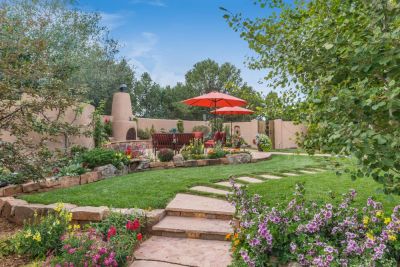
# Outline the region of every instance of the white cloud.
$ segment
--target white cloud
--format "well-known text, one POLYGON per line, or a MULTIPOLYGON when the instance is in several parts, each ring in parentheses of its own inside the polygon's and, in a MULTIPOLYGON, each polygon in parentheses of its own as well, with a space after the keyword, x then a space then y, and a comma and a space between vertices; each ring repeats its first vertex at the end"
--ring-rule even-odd
POLYGON ((112 13, 100 12, 101 18, 101 23, 102 25, 107 27, 108 30, 113 30, 125 24, 125 20, 123 15, 118 13, 112 13))
POLYGON ((153 6, 161 7, 165 7, 167 5, 163 2, 165 1, 159 0, 132 0, 131 3, 134 4, 145 4, 153 6))
POLYGON ((123 54, 135 68, 137 74, 140 75, 145 72, 149 73, 154 81, 164 86, 169 85, 173 86, 178 82, 184 81, 184 74, 175 71, 171 68, 171 64, 165 64, 162 56, 157 53, 157 46, 159 42, 158 36, 156 34, 149 32, 142 32, 139 38, 135 38, 134 40, 124 42, 122 52, 123 54))

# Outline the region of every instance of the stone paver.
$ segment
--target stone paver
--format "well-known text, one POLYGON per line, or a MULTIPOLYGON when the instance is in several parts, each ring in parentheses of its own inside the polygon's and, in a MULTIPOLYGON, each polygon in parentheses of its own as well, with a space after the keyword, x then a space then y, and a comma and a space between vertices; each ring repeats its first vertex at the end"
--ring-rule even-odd
POLYGON ((195 191, 210 193, 221 195, 226 195, 231 193, 231 192, 223 190, 210 187, 204 186, 195 186, 191 188, 190 189, 190 190, 195 191))
POLYGON ((326 170, 318 168, 309 168, 312 170, 319 171, 317 172, 322 172, 326 171, 326 170))
POLYGON ((264 181, 255 178, 249 177, 238 177, 237 180, 238 180, 250 183, 261 183, 264 181))
POLYGON ((176 195, 176 197, 167 205, 166 210, 169 211, 175 211, 201 213, 207 213, 229 215, 233 215, 235 210, 233 206, 227 201, 208 197, 185 194, 180 193, 176 195))
POLYGON ((315 174, 318 172, 314 171, 304 170, 300 170, 299 172, 307 174, 315 174))
POLYGON ((282 175, 289 176, 299 176, 299 174, 287 172, 283 172, 285 173, 282 173, 282 175))
POLYGON ((163 262, 157 261, 156 261, 139 260, 134 262, 128 267, 182 267, 182 265, 175 264, 163 262))
POLYGON ((229 220, 210 219, 189 217, 167 216, 152 228, 155 231, 185 232, 186 233, 199 233, 216 234, 220 234, 225 235, 234 231, 231 226, 229 220))
POLYGON ((268 152, 252 151, 250 151, 253 160, 259 160, 266 159, 270 158, 272 154, 268 152))
MULTIPOLYGON (((228 181, 221 181, 223 182, 218 182, 214 184, 219 185, 227 187, 232 188, 232 186, 230 182, 228 181)), ((243 186, 243 184, 237 183, 235 184, 239 187, 243 186)))
POLYGON ((157 236, 152 236, 135 251, 134 255, 136 260, 160 261, 175 264, 179 264, 192 266, 207 267, 215 266, 222 267, 227 266, 231 263, 230 248, 230 242, 224 241, 205 240, 181 238, 172 238, 157 236))
POLYGON ((262 174, 264 175, 259 175, 262 177, 266 179, 281 179, 282 177, 280 176, 268 174, 262 174))

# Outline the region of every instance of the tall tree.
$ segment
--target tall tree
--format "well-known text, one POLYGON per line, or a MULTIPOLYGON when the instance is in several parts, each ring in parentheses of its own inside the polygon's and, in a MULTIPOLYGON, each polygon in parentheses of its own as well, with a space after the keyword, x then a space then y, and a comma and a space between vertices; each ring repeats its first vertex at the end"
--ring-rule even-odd
POLYGON ((163 118, 163 106, 164 101, 163 99, 164 91, 159 84, 155 83, 151 78, 149 73, 146 72, 141 75, 141 78, 134 83, 133 92, 132 90, 133 98, 133 110, 136 115, 141 117, 154 118, 163 118))
POLYGON ((284 3, 280 0, 262 0, 260 5, 279 11, 265 18, 246 19, 240 14, 233 15, 226 11, 225 17, 234 29, 241 32, 241 36, 249 42, 249 46, 260 56, 250 64, 254 68, 269 70, 267 77, 275 87, 294 86, 305 98, 304 112, 308 115, 304 117, 309 125, 309 132, 303 144, 309 150, 320 148, 325 151, 339 154, 352 155, 359 160, 358 176, 370 175, 376 180, 384 184, 386 192, 400 193, 400 59, 400 36, 398 32, 400 21, 400 5, 398 1, 386 0, 362 1, 320 0, 300 1, 293 5, 284 3))

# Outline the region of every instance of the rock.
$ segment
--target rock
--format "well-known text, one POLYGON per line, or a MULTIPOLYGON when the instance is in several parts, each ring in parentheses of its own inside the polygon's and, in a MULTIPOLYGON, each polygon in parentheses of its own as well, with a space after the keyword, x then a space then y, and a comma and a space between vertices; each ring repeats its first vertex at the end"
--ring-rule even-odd
POLYGON ((227 161, 228 159, 229 164, 235 164, 250 163, 252 158, 250 154, 246 153, 240 153, 238 154, 230 154, 226 155, 227 161))
POLYGON ((22 184, 22 191, 25 193, 27 193, 39 190, 40 189, 40 185, 39 182, 35 182, 31 181, 33 182, 27 182, 29 183, 22 184))
POLYGON ((29 204, 27 205, 17 205, 13 207, 13 214, 12 221, 17 224, 21 225, 25 222, 23 221, 31 220, 34 216, 35 212, 40 216, 46 215, 50 209, 45 205, 39 204, 29 204))
POLYGON ((142 170, 150 168, 150 160, 146 159, 140 161, 138 166, 137 166, 136 170, 142 170))
POLYGON ((145 215, 146 217, 146 228, 149 232, 151 230, 152 226, 153 226, 159 222, 165 217, 166 213, 164 209, 154 209, 156 210, 147 211, 145 215))
POLYGON ((76 221, 100 221, 108 215, 110 211, 107 207, 101 206, 103 207, 94 207, 87 206, 83 207, 78 207, 74 208, 71 210, 72 214, 72 219, 76 221))
POLYGON ((64 177, 60 177, 60 187, 63 188, 67 188, 81 184, 80 183, 80 176, 62 176, 64 177))
POLYGON ((14 211, 14 207, 20 205, 28 205, 28 203, 26 201, 18 199, 12 198, 6 198, 6 199, 3 204, 1 204, 0 205, 2 205, 1 213, 1 216, 9 220, 13 221, 14 211))
MULTIPOLYGON (((153 168, 167 168, 169 163, 170 162, 150 162, 150 167, 153 168)), ((173 165, 173 162, 172 163, 173 165)))
POLYGON ((50 177, 52 178, 48 178, 39 182, 40 187, 43 188, 59 188, 61 184, 61 180, 54 177, 50 177))
POLYGON ((182 155, 180 154, 178 154, 174 156, 173 159, 174 165, 180 167, 184 165, 184 159, 182 155))
POLYGON ((119 169, 117 169, 116 175, 125 175, 129 173, 129 167, 125 165, 124 165, 119 169))
POLYGON ((113 177, 115 176, 117 172, 117 168, 113 165, 111 164, 107 164, 109 165, 99 166, 101 167, 96 167, 94 170, 99 172, 101 178, 106 178, 113 177))
POLYGON ((207 166, 208 165, 208 161, 205 159, 199 159, 201 160, 197 160, 197 166, 207 166))
POLYGON ((197 160, 186 160, 188 161, 184 161, 184 166, 187 167, 193 167, 197 166, 197 160))
MULTIPOLYGON (((70 211, 78 206, 73 204, 67 203, 63 203, 64 207, 65 210, 70 211)), ((58 204, 59 203, 55 203, 51 204, 45 206, 50 210, 54 210, 55 208, 58 204)))
POLYGON ((221 164, 229 164, 228 158, 224 157, 225 158, 220 158, 221 164))
POLYGON ((208 163, 208 165, 217 165, 221 163, 221 161, 218 157, 218 159, 207 159, 208 163))
POLYGON ((120 213, 124 215, 135 215, 139 217, 140 216, 145 216, 145 211, 141 209, 129 208, 112 208, 111 211, 112 212, 120 213))
POLYGON ((22 193, 22 186, 20 185, 11 185, 4 187, 0 189, 1 191, 2 189, 2 194, 0 194, 1 195, 5 197, 17 195, 17 194, 22 193))
POLYGON ((91 183, 97 181, 99 177, 99 173, 96 171, 91 171, 93 172, 88 172, 81 175, 80 176, 80 182, 81 186, 83 184, 91 183))
POLYGON ((3 206, 5 205, 6 201, 14 199, 13 197, 2 197, 4 198, 0 198, 0 214, 1 216, 3 206))

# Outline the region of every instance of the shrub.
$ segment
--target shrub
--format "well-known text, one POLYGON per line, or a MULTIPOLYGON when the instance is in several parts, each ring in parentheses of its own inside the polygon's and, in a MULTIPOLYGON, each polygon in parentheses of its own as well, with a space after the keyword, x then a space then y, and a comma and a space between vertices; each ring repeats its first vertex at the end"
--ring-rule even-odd
POLYGON ((178 120, 177 123, 177 129, 178 133, 184 133, 184 125, 182 120, 178 120))
POLYGON ((93 168, 109 164, 113 164, 113 165, 118 168, 122 165, 120 164, 125 164, 125 165, 129 163, 129 159, 128 156, 120 152, 117 152, 111 149, 100 148, 96 148, 86 152, 82 155, 80 159, 83 164, 89 168, 93 168))
POLYGON ((10 184, 21 184, 27 181, 27 178, 23 174, 15 172, 11 172, 11 171, 5 168, 0 167, 0 187, 2 187, 6 186, 10 184))
POLYGON ((185 160, 190 159, 202 159, 205 157, 204 154, 204 145, 202 140, 200 139, 193 139, 190 143, 189 145, 185 145, 181 150, 181 154, 182 154, 185 160))
POLYGON ((354 190, 350 190, 343 198, 340 204, 319 204, 306 200, 304 196, 304 188, 302 184, 297 184, 293 199, 286 205, 281 204, 275 207, 266 207, 257 194, 250 198, 245 191, 237 186, 233 182, 234 194, 230 197, 232 202, 236 207, 236 213, 240 221, 240 227, 236 228, 233 235, 226 236, 232 240, 232 248, 236 259, 240 259, 250 266, 270 266, 276 259, 280 263, 295 261, 304 266, 396 266, 396 262, 400 257, 400 205, 395 207, 392 214, 384 214, 381 203, 376 202, 369 198, 365 207, 360 210, 351 206, 357 194, 354 190))
POLYGON ((271 150, 272 146, 271 140, 270 139, 267 135, 263 134, 258 134, 256 137, 256 144, 260 151, 262 151, 266 152, 270 150, 271 150))
POLYGON ((221 144, 222 143, 217 143, 214 148, 209 150, 208 153, 208 158, 210 159, 214 159, 221 158, 225 157, 226 154, 228 154, 228 152, 224 150, 221 144))
POLYGON ((192 132, 202 132, 203 134, 203 136, 207 136, 210 132, 210 128, 208 126, 202 125, 197 125, 199 126, 194 126, 192 130, 192 132))
POLYGON ((174 155, 174 153, 172 149, 164 148, 165 149, 161 149, 158 154, 158 157, 161 162, 168 162, 172 160, 174 155))
POLYGON ((105 119, 104 126, 104 131, 107 136, 110 137, 112 136, 112 124, 110 120, 109 119, 105 119))
POLYGON ((15 238, 16 242, 16 251, 20 254, 27 254, 34 258, 43 258, 51 251, 60 251, 62 246, 61 237, 67 230, 73 214, 64 209, 64 204, 58 204, 55 209, 55 213, 50 213, 46 216, 40 217, 35 214, 33 220, 25 224, 23 231, 17 234, 15 238))
POLYGON ((70 151, 71 157, 76 157, 86 152, 87 150, 88 152, 88 148, 87 148, 83 146, 77 145, 75 145, 71 147, 70 151))
POLYGON ((65 166, 60 169, 56 172, 56 176, 60 177, 63 176, 77 176, 85 173, 86 171, 86 170, 82 165, 81 163, 72 163, 72 164, 65 166))
POLYGON ((235 134, 233 134, 231 138, 231 143, 232 147, 236 148, 240 148, 241 146, 246 144, 246 143, 243 138, 239 135, 235 134))
POLYGON ((137 136, 138 134, 139 139, 143 140, 147 140, 151 138, 150 130, 147 127, 145 130, 141 129, 138 129, 137 136))

